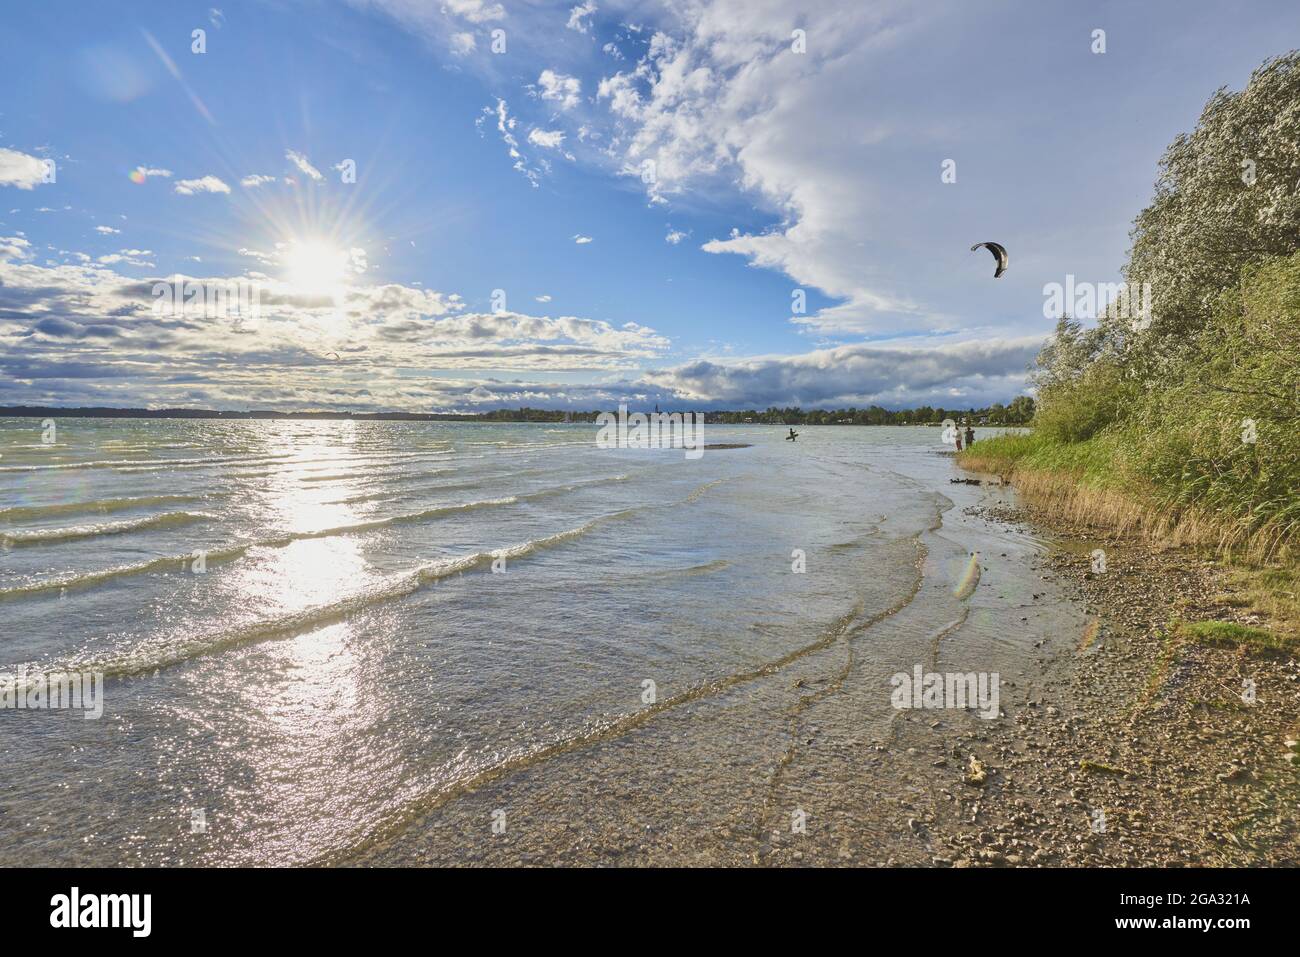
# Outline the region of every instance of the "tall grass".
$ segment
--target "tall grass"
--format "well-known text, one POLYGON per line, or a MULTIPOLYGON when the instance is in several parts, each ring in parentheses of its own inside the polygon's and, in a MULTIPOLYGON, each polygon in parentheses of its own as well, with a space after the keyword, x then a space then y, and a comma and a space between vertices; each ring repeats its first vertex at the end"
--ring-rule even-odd
POLYGON ((1076 376, 1060 378, 1041 394, 1033 434, 996 437, 979 442, 959 458, 965 467, 1012 477, 1029 496, 1050 502, 1067 516, 1214 546, 1223 552, 1265 561, 1293 559, 1300 534, 1300 257, 1299 253, 1245 269, 1237 286, 1222 293, 1206 326, 1164 365, 1137 370, 1112 356, 1096 358, 1076 376))

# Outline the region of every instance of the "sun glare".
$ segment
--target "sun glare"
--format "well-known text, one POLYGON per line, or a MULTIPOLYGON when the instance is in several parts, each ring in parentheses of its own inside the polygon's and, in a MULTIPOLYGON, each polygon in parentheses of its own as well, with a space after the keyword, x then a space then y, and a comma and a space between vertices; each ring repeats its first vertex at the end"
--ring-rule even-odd
POLYGON ((304 293, 333 294, 343 287, 352 271, 350 252, 321 241, 313 240, 297 240, 288 244, 281 253, 285 281, 296 290, 304 293))

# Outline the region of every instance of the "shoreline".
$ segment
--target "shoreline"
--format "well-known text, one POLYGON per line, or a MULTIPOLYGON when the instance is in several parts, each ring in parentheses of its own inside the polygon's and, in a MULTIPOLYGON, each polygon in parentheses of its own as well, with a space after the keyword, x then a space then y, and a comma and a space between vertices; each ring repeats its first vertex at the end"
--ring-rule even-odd
POLYGON ((934 864, 958 866, 1295 866, 1300 863, 1300 752, 1300 663, 1292 653, 1225 641, 1212 645, 1183 622, 1223 621, 1251 630, 1262 622, 1243 600, 1228 568, 1187 548, 1155 544, 1134 533, 1110 532, 1055 516, 1049 508, 1021 505, 975 506, 968 511, 987 522, 1027 526, 1054 544, 1041 563, 1043 574, 1084 605, 1091 621, 1073 652, 1063 651, 1048 663, 1042 693, 1005 721, 993 722, 973 749, 989 772, 978 801, 978 813, 941 838, 952 853, 936 856, 934 864), (1104 572, 1094 571, 1093 549, 1105 550, 1104 572))
MULTIPOLYGON (((1171 617, 1199 620, 1231 613, 1247 627, 1252 613, 1217 600, 1230 586, 1224 569, 1191 553, 1058 520, 1014 495, 969 496, 944 518, 942 534, 974 535, 1009 551, 1029 536, 1044 546, 1003 562, 973 591, 1004 615, 1028 615, 1033 622, 1011 640, 1022 650, 1003 662, 1002 717, 988 721, 969 711, 892 710, 883 726, 868 726, 868 717, 889 695, 880 663, 868 664, 863 645, 915 630, 903 618, 925 600, 916 584, 890 608, 819 643, 815 651, 720 693, 663 711, 624 734, 586 743, 474 786, 413 816, 395 832, 341 854, 329 864, 345 866, 904 866, 908 867, 1293 866, 1300 864, 1300 756, 1283 743, 1300 737, 1300 663, 1293 657, 1205 645, 1169 630, 1171 617), (727 762, 750 771, 721 789, 715 755, 706 742, 729 740, 727 762), (525 827, 489 841, 484 824, 504 808, 525 827), (789 815, 807 810, 807 833, 792 833, 789 815), (1107 572, 1094 574, 1091 552, 1106 549, 1107 572), (998 591, 1019 586, 1023 605, 1007 604, 998 591), (1242 680, 1254 681, 1254 705, 1241 700, 1242 680), (996 574, 1016 567, 1014 580, 996 574)), ((965 666, 964 640, 944 654, 944 661, 965 666)), ((916 646, 903 644, 898 659, 916 661, 916 646)), ((927 639, 936 649, 948 628, 927 639)))

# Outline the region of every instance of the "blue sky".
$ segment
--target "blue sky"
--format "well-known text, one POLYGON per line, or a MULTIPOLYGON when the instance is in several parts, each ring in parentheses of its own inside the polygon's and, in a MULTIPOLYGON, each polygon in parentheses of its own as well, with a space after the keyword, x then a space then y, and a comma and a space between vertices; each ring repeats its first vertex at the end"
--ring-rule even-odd
POLYGON ((302 0, 91 4, 53 0, 5 8, 0 53, 6 72, 0 114, 0 404, 468 410, 521 405, 585 408, 660 402, 668 407, 982 405, 1024 392, 1026 366, 1053 322, 1043 314, 1045 283, 1117 281, 1132 216, 1148 201, 1160 153, 1220 85, 1239 89, 1265 57, 1286 52, 1300 22, 1295 2, 1059 2, 795 3, 754 0, 495 2, 488 0, 302 0), (160 312, 156 285, 178 275, 201 289, 255 289, 258 313, 237 318, 215 300, 160 312), (991 258, 968 247, 986 239, 1009 247, 1012 269, 994 281, 991 258), (956 182, 942 182, 943 161, 955 162, 956 182), (806 312, 791 312, 796 289, 806 296, 806 312))

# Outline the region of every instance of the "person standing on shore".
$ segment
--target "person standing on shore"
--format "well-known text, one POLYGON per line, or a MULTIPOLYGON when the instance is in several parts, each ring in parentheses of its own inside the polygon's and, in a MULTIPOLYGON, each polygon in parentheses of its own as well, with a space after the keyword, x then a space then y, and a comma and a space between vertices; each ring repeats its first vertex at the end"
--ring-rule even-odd
POLYGON ((962 430, 959 424, 954 430, 953 434, 954 438, 955 448, 956 452, 961 452, 963 447, 962 442, 962 430))
POLYGON ((965 431, 965 443, 967 450, 975 443, 975 434, 972 426, 968 424, 965 431))

